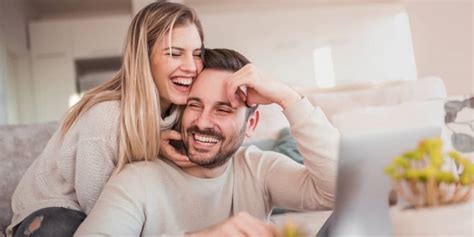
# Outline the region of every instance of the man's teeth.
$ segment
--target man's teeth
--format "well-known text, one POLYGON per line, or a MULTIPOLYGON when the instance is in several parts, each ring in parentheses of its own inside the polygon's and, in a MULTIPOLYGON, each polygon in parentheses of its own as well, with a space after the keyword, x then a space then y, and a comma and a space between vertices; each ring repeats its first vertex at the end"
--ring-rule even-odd
POLYGON ((219 142, 219 139, 215 137, 210 136, 206 136, 195 134, 194 136, 195 140, 203 143, 215 143, 219 142))
POLYGON ((180 78, 176 79, 172 79, 172 82, 182 85, 188 86, 192 84, 192 79, 190 78, 180 78))

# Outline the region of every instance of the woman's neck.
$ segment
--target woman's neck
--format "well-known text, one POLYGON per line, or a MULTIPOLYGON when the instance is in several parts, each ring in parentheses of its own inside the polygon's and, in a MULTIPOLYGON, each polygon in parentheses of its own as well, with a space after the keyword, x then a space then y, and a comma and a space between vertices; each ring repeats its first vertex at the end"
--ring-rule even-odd
POLYGON ((167 116, 168 113, 169 115, 169 110, 171 106, 171 102, 168 101, 163 99, 160 99, 160 105, 161 113, 161 117, 163 118, 167 116))

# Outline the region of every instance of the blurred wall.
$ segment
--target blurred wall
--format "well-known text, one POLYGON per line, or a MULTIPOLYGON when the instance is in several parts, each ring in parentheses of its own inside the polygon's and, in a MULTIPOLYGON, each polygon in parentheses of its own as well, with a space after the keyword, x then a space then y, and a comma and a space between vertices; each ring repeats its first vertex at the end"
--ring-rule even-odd
MULTIPOLYGON (((188 0, 184 2, 197 10, 203 23, 206 36, 206 46, 231 48, 241 51, 263 70, 271 73, 276 77, 295 86, 316 86, 314 58, 314 50, 324 47, 331 47, 335 79, 338 84, 368 80, 413 79, 428 75, 440 75, 444 80, 449 94, 474 93, 474 85, 472 71, 474 64, 472 58, 474 51, 472 44, 473 25, 472 21, 473 5, 471 0, 410 0, 387 3, 355 3, 350 4, 314 3, 308 1, 297 5, 280 1, 264 4, 233 2, 227 1, 216 5, 205 1, 188 0)), ((34 122, 39 121, 38 110, 48 114, 48 110, 37 106, 35 97, 38 91, 47 94, 41 87, 35 86, 33 71, 51 69, 32 66, 32 58, 38 59, 29 46, 38 42, 29 42, 27 34, 28 23, 33 11, 29 7, 26 0, 0 0, 0 81, 0 123, 34 122)), ((97 33, 91 34, 84 33, 80 41, 80 48, 89 48, 97 45, 92 37, 97 37, 97 33)), ((87 17, 71 19, 64 15, 63 18, 49 19, 54 22, 70 22, 74 21, 83 26, 88 25, 87 17)), ((110 35, 118 45, 123 42, 125 36, 121 33, 116 35, 110 35)), ((80 32, 102 32, 88 26, 76 29, 80 32)), ((40 19, 29 23, 35 25, 47 22, 40 19)), ((57 63, 54 70, 65 71, 57 63)), ((129 23, 116 23, 126 28, 129 23)), ((133 0, 137 2, 145 2, 150 0, 133 0)), ((82 56, 75 53, 71 58, 82 56)), ((70 49, 76 51, 74 44, 70 49)), ((46 89, 49 85, 41 83, 46 89)), ((104 15, 105 20, 111 16, 104 15)), ((124 14, 124 18, 131 16, 124 14)))
POLYGON ((34 111, 32 91, 31 89, 30 58, 27 36, 27 22, 32 12, 25 0, 0 0, 0 124, 5 123, 9 123, 30 122, 34 121, 34 111))
POLYGON ((474 53, 473 44, 473 34, 474 30, 473 19, 473 0, 410 0, 404 2, 409 16, 412 32, 417 67, 419 76, 434 75, 440 76, 444 81, 447 89, 448 95, 456 95, 474 93, 473 58, 474 53))
POLYGON ((417 77, 408 19, 403 5, 398 3, 384 4, 323 4, 311 3, 294 5, 282 4, 268 4, 264 5, 235 3, 231 4, 211 5, 197 4, 193 6, 199 14, 204 27, 206 47, 225 47, 235 49, 243 53, 260 68, 271 73, 282 80, 296 86, 312 86, 316 85, 314 60, 313 55, 315 50, 322 47, 331 47, 335 79, 337 84, 359 81, 369 81, 404 79, 413 79, 417 77))

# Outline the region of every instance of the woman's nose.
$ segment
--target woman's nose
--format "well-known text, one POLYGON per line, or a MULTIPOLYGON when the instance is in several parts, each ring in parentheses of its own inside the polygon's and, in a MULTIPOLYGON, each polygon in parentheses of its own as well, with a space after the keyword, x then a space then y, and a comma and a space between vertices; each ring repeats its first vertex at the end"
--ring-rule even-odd
POLYGON ((190 72, 194 73, 197 72, 198 68, 198 63, 196 59, 193 55, 189 55, 184 57, 181 66, 181 70, 185 71, 186 72, 190 72))

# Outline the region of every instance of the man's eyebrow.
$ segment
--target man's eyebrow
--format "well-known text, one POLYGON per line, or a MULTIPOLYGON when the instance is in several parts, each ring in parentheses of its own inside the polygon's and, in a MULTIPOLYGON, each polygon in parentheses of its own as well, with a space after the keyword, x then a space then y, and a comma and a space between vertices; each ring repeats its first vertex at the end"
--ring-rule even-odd
POLYGON ((238 108, 232 106, 229 102, 224 102, 220 101, 215 103, 215 107, 224 106, 228 107, 232 110, 234 111, 238 108))
POLYGON ((201 102, 201 99, 196 97, 188 97, 187 102, 194 101, 201 102))
POLYGON ((217 107, 218 106, 228 106, 232 108, 232 105, 228 102, 224 102, 220 101, 215 103, 217 107))

